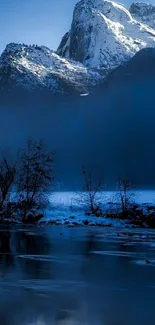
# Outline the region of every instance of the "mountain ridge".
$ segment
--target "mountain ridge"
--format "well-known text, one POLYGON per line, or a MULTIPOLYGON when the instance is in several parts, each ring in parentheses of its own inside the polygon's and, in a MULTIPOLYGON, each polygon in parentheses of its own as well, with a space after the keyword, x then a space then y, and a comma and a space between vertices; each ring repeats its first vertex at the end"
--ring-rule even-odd
POLYGON ((129 61, 139 50, 149 47, 155 47, 155 30, 149 26, 151 20, 149 18, 152 14, 154 18, 155 6, 151 5, 135 3, 131 5, 130 10, 128 10, 119 3, 108 0, 81 0, 76 5, 74 10, 73 19, 70 31, 65 34, 56 52, 51 50, 45 46, 30 46, 23 44, 9 43, 0 58, 0 90, 5 90, 24 89, 29 91, 38 90, 46 90, 54 94, 63 95, 75 93, 82 94, 88 93, 94 87, 100 83, 102 83, 112 70, 121 65, 129 61), (146 11, 147 15, 148 25, 141 22, 144 12, 146 18, 146 11), (135 14, 137 18, 140 20, 135 20, 135 14))
POLYGON ((60 55, 73 60, 82 62, 85 65, 90 67, 95 66, 103 66, 106 68, 114 68, 130 59, 136 53, 141 49, 145 47, 155 47, 155 30, 150 27, 146 24, 144 24, 132 17, 131 13, 122 5, 116 2, 108 0, 81 0, 76 4, 73 15, 73 19, 70 31, 65 34, 58 48, 57 53, 60 55))
POLYGON ((147 4, 142 2, 134 2, 130 7, 129 11, 133 17, 134 18, 139 21, 150 26, 151 28, 155 29, 155 5, 151 4, 147 4))
POLYGON ((46 89, 55 93, 65 94, 69 93, 73 91, 82 92, 88 91, 88 87, 92 87, 98 83, 103 77, 106 73, 105 69, 100 70, 96 69, 89 69, 80 63, 60 57, 55 52, 44 46, 29 46, 24 44, 20 44, 10 43, 2 54, 0 60, 0 80, 1 88, 4 83, 8 79, 10 84, 15 85, 20 88, 24 83, 24 87, 30 90, 41 88, 46 89))

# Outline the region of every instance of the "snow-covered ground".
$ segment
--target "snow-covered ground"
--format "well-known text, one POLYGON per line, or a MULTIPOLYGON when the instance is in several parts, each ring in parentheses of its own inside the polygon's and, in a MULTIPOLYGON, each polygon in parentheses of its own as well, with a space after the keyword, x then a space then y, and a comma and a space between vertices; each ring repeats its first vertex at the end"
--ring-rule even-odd
MULTIPOLYGON (((105 211, 105 218, 103 217, 89 216, 85 215, 85 206, 81 202, 81 196, 80 192, 57 192, 53 193, 50 197, 50 209, 46 210, 44 219, 40 220, 43 222, 47 222, 59 225, 62 224, 70 226, 82 225, 99 226, 112 226, 119 227, 130 226, 127 221, 114 218, 107 218, 106 213, 111 214, 115 214, 120 211, 120 206, 118 196, 116 191, 105 191, 99 194, 99 196, 102 196, 102 203, 103 201, 102 207, 103 215, 105 211)), ((143 191, 134 191, 134 202, 138 204, 143 210, 145 212, 147 207, 155 204, 155 191, 151 190, 143 191)))

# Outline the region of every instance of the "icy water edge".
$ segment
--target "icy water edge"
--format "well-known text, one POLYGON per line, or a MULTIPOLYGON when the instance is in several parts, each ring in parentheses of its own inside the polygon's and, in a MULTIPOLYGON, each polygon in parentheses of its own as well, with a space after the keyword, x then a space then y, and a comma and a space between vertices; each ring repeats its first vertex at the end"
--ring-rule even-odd
POLYGON ((0 325, 26 325, 77 324, 133 325, 155 325, 155 231, 151 230, 96 228, 91 229, 86 227, 70 228, 62 226, 48 226, 42 227, 35 226, 19 227, 0 227, 0 325))

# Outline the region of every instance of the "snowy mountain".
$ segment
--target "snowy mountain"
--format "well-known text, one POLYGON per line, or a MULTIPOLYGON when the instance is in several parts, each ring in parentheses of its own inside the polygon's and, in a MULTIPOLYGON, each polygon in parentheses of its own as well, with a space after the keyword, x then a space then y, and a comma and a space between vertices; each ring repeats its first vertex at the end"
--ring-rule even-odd
POLYGON ((142 23, 149 25, 151 28, 155 29, 155 5, 139 2, 132 4, 129 10, 133 17, 135 19, 141 22, 142 23))
POLYGON ((81 92, 88 91, 88 88, 98 83, 107 72, 103 69, 90 69, 78 62, 74 62, 61 57, 46 47, 42 46, 29 46, 21 44, 16 44, 12 43, 7 46, 0 59, 0 89, 6 88, 23 88, 31 90, 40 89, 47 89, 55 93, 69 93, 74 91, 81 92))
POLYGON ((112 69, 123 64, 133 57, 137 52, 143 48, 150 47, 155 47, 155 30, 149 26, 155 27, 155 15, 155 6, 139 3, 131 4, 130 12, 120 4, 109 0, 82 0, 77 3, 75 7, 71 29, 63 38, 56 53, 45 46, 28 46, 24 44, 16 44, 12 43, 7 46, 0 58, 0 91, 7 91, 22 89, 31 91, 36 90, 43 90, 50 91, 51 94, 67 94, 76 93, 85 94, 90 91, 93 87, 102 82, 112 69))
MULTIPOLYGON (((63 38, 57 51, 58 54, 66 58, 81 62, 85 65, 91 67, 102 66, 106 68, 114 68, 133 57, 136 52, 145 47, 155 47, 155 30, 148 26, 136 20, 124 6, 115 2, 107 0, 80 0, 75 7, 71 29, 63 38)), ((133 6, 132 6, 130 11, 132 11, 133 6)))

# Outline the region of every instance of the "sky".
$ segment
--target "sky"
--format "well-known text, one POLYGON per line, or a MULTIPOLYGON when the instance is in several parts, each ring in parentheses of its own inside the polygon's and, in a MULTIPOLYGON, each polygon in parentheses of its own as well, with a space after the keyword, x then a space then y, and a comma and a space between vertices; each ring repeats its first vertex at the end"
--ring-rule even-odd
MULTIPOLYGON (((7 44, 11 42, 19 43, 32 44, 44 45, 54 50, 56 49, 59 44, 61 39, 65 32, 69 30, 73 14, 73 10, 77 0, 0 0, 0 44, 0 52, 2 52, 7 44)), ((127 7, 134 1, 128 0, 124 0, 123 3, 127 7)), ((155 0, 148 1, 155 4, 155 0)))

